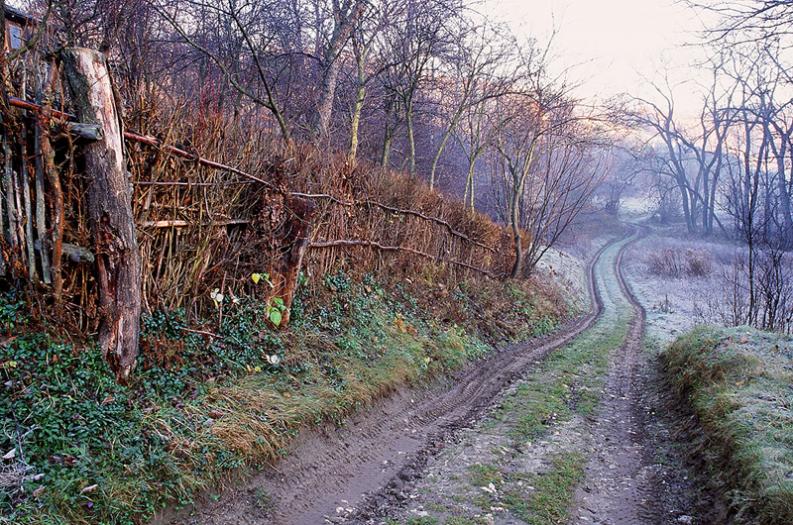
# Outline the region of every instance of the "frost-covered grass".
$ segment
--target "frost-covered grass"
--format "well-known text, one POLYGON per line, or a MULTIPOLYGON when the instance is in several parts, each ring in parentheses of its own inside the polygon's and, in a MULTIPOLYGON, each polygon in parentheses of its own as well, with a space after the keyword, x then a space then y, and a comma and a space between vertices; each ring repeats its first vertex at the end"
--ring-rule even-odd
POLYGON ((793 521, 793 338, 761 332, 745 327, 722 329, 700 327, 675 342, 661 357, 670 382, 678 393, 687 400, 697 417, 703 434, 701 444, 712 479, 725 485, 739 522, 773 525, 790 525, 793 521))
POLYGON ((655 231, 642 239, 629 249, 624 260, 626 275, 635 294, 647 311, 647 322, 648 335, 664 343, 669 343, 698 324, 707 323, 722 324, 716 308, 722 306, 724 294, 728 292, 724 276, 729 273, 736 253, 736 246, 725 242, 680 239, 679 232, 655 231), (652 269, 653 261, 670 251, 675 254, 680 254, 685 264, 687 252, 697 254, 697 258, 705 258, 709 267, 709 272, 693 272, 699 275, 692 275, 687 270, 674 275, 660 275, 652 269))
POLYGON ((589 306, 587 269, 583 259, 573 256, 562 250, 551 248, 542 256, 537 267, 538 271, 552 279, 560 288, 566 300, 574 311, 585 311, 589 306))

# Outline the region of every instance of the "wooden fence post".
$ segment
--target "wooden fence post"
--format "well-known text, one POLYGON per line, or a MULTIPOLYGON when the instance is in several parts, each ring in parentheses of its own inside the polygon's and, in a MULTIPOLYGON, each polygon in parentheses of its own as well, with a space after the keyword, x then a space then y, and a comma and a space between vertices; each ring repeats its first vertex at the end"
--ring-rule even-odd
POLYGON ((132 188, 128 179, 123 156, 122 124, 105 58, 100 52, 84 48, 70 48, 62 51, 65 76, 76 115, 80 122, 97 125, 102 129, 101 139, 85 145, 81 148, 85 161, 85 169, 88 180, 87 196, 89 220, 94 244, 100 309, 99 339, 104 357, 120 382, 125 382, 135 365, 137 356, 141 306, 141 265, 131 204, 132 188))
POLYGON ((291 318, 291 308, 296 291, 305 253, 309 245, 316 208, 313 202, 306 199, 292 196, 285 196, 285 203, 288 215, 280 230, 283 235, 275 235, 281 242, 280 255, 272 261, 269 270, 273 285, 271 297, 280 297, 284 302, 285 309, 280 326, 286 328, 291 318))

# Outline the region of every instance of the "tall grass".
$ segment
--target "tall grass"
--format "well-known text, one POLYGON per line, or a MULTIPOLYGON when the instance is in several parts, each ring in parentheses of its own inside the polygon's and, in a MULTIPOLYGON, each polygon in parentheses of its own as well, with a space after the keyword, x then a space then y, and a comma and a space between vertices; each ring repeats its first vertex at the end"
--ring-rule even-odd
POLYGON ((746 327, 728 329, 700 328, 677 340, 661 357, 671 384, 691 407, 699 423, 699 442, 691 450, 698 450, 712 483, 726 494, 732 505, 732 522, 768 525, 787 525, 793 522, 793 414, 791 410, 790 386, 793 382, 791 363, 793 359, 793 340, 789 337, 760 332, 746 327))

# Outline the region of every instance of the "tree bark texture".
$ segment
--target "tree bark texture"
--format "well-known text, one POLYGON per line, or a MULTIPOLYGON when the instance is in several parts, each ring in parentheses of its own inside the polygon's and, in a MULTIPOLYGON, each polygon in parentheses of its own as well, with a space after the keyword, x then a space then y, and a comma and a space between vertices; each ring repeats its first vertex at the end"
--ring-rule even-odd
POLYGON ((116 99, 104 56, 93 50, 81 48, 69 48, 62 52, 65 75, 77 117, 81 122, 101 126, 102 138, 85 146, 82 151, 88 180, 87 194, 89 222, 93 238, 100 310, 99 339, 103 355, 119 382, 126 382, 136 363, 141 306, 141 265, 131 204, 131 185, 127 177, 123 156, 122 125, 116 99))

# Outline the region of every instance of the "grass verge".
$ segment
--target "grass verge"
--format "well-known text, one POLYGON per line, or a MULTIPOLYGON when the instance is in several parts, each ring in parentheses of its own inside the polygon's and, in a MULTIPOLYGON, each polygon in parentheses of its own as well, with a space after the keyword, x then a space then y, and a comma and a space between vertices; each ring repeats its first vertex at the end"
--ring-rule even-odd
POLYGON ((247 298, 225 305, 222 318, 213 319, 214 334, 187 325, 181 312, 157 312, 144 319, 143 350, 133 384, 124 388, 114 383, 93 343, 58 339, 28 316, 29 306, 13 295, 0 299, 0 433, 0 522, 23 524, 133 524, 146 522, 156 510, 171 504, 188 504, 197 491, 223 485, 231 476, 279 458, 291 438, 303 427, 329 421, 339 421, 351 412, 404 385, 417 384, 448 373, 486 354, 494 343, 544 333, 556 326, 565 309, 553 290, 536 282, 464 283, 452 290, 428 282, 382 285, 371 278, 355 281, 336 273, 311 289, 303 289, 293 309, 294 322, 288 331, 272 332, 263 318, 263 305, 247 298))
MULTIPOLYGON (((594 328, 565 347, 553 353, 510 394, 486 425, 492 431, 505 432, 513 442, 512 449, 523 449, 526 442, 545 439, 550 431, 575 417, 592 414, 600 400, 600 392, 608 367, 610 353, 621 345, 627 336, 629 311, 623 308, 615 311, 613 316, 600 320, 594 328)), ((492 483, 497 490, 490 494, 481 494, 476 497, 476 505, 485 512, 494 507, 503 507, 520 520, 530 525, 553 525, 566 523, 575 488, 582 479, 586 458, 575 443, 557 447, 542 471, 528 473, 519 471, 525 459, 504 457, 505 464, 474 465, 469 471, 471 482, 476 488, 492 483)), ((531 454, 531 447, 525 453, 531 454)))
POLYGON ((542 474, 530 477, 527 481, 536 489, 527 497, 519 493, 506 493, 503 499, 505 506, 528 525, 540 525, 563 524, 568 522, 569 511, 575 488, 583 478, 586 458, 577 451, 565 454, 559 454, 551 458, 551 468, 542 474))
POLYGON ((793 338, 760 332, 746 327, 723 329, 701 327, 678 339, 661 357, 667 378, 677 394, 686 401, 698 419, 701 443, 696 449, 702 451, 705 466, 712 481, 727 494, 735 512, 734 517, 736 522, 774 525, 793 524, 793 360, 793 338))

